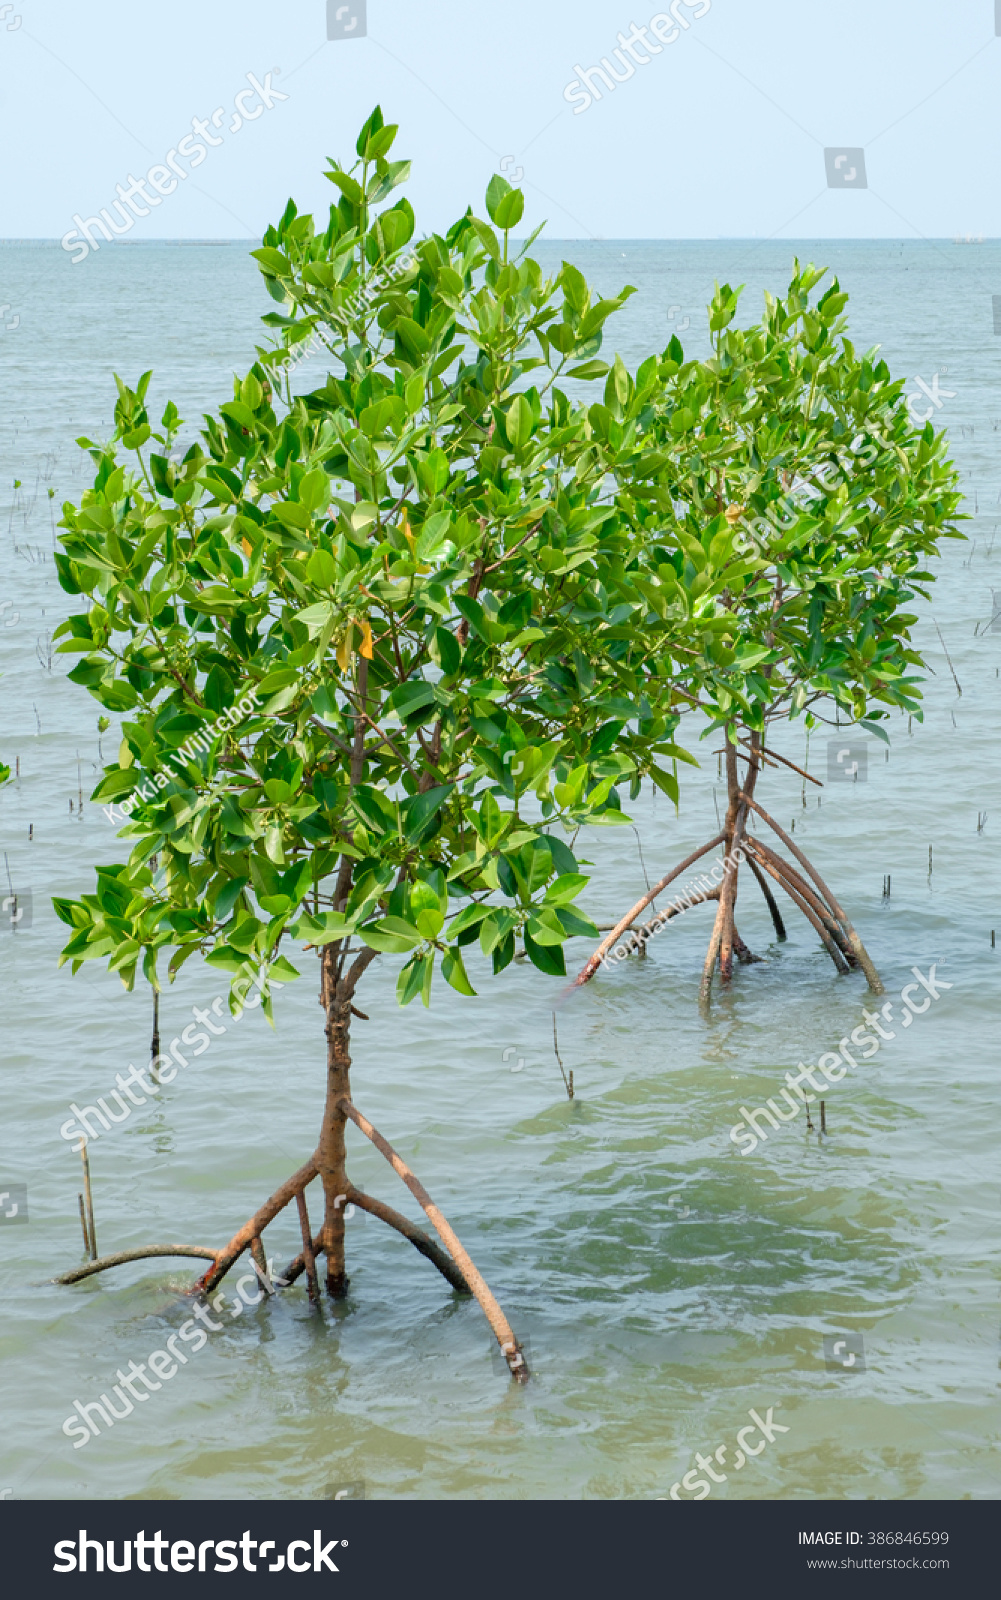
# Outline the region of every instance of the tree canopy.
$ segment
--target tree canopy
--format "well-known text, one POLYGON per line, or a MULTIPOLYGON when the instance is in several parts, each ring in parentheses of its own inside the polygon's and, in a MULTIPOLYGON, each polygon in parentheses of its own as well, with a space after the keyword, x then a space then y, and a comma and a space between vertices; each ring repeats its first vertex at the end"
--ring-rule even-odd
POLYGON ((733 325, 740 291, 719 285, 709 308, 711 358, 687 361, 676 337, 662 357, 644 361, 634 380, 616 369, 594 424, 615 442, 618 509, 642 535, 645 592, 665 628, 664 668, 710 716, 710 727, 738 725, 763 734, 767 723, 805 713, 811 727, 818 702, 834 701, 848 720, 885 739, 884 723, 894 708, 921 716, 911 604, 934 580, 928 565, 942 537, 962 537, 954 527, 960 496, 956 471, 946 455, 946 434, 913 423, 902 390, 875 348, 859 356, 847 335, 846 295, 835 279, 822 295, 812 296, 825 272, 797 263, 785 299, 765 294, 765 316, 746 330, 733 325))
POLYGON ((672 727, 644 629, 651 603, 634 583, 637 532, 603 490, 614 453, 560 383, 608 373, 597 357, 605 322, 627 296, 597 300, 571 263, 548 279, 526 245, 514 254, 509 233, 522 217, 522 195, 496 176, 486 192, 487 221, 466 212, 447 233, 413 242, 414 217, 406 198, 388 202, 410 167, 387 159, 397 131, 376 111, 362 129, 352 170, 331 161, 327 176, 340 192, 322 232, 291 203, 255 254, 278 310, 264 317, 281 344, 265 350, 179 460, 180 416, 171 401, 154 429, 145 404, 151 374, 119 387, 112 440, 82 441, 97 465, 93 488, 63 510, 59 581, 87 607, 59 627, 60 649, 81 654, 69 676, 124 719, 122 746, 93 797, 126 803, 130 860, 98 868, 96 893, 55 902, 72 933, 63 960, 105 959, 131 985, 138 966, 158 984, 157 954, 170 950, 169 977, 196 951, 246 982, 247 972, 265 974, 292 977, 288 939, 406 953, 399 999, 428 998, 435 964, 456 990, 472 992, 461 950, 475 938, 500 972, 521 946, 544 973, 563 974, 566 937, 595 931, 573 904, 586 882, 572 845, 580 826, 623 821, 617 786, 651 773, 671 792, 672 727), (288 381, 294 353, 319 338, 332 366, 323 386, 295 397, 288 381))

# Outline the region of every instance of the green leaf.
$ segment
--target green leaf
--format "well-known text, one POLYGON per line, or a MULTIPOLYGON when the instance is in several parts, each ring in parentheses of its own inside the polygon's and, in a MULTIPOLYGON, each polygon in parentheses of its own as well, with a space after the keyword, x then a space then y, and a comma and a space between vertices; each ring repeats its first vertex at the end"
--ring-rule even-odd
POLYGON ((590 879, 585 875, 577 873, 571 873, 562 875, 549 884, 545 894, 545 900, 547 904, 556 905, 565 905, 575 899, 589 883, 590 879))
POLYGON ((600 937, 599 930, 592 920, 575 908, 561 907, 555 912, 566 937, 588 937, 596 940, 600 937))
POLYGON ((330 495, 330 483, 324 470, 318 468, 305 475, 300 481, 298 493, 298 502, 312 512, 320 511, 327 505, 330 495))
POLYGON ((264 269, 275 276, 291 277, 291 267, 287 258, 279 251, 270 247, 261 247, 250 252, 251 256, 259 261, 264 269))
POLYGON ((236 877, 224 884, 215 897, 213 912, 216 920, 222 922, 228 918, 241 894, 250 881, 247 877, 236 877))
POLYGON ((307 913, 302 916, 297 923, 288 930, 292 937, 319 946, 338 941, 353 932, 355 928, 354 919, 337 912, 325 912, 317 916, 307 913))
MULTIPOLYGON (((306 566, 306 576, 311 582, 322 588, 333 588, 337 580, 337 569, 333 558, 326 550, 316 549, 310 557, 306 566)), ((309 607, 297 614, 299 620, 303 621, 309 626, 316 614, 322 614, 324 623, 333 615, 333 608, 323 602, 322 605, 309 607)))
POLYGON ((524 947, 533 965, 548 975, 557 976, 567 976, 562 946, 542 945, 534 941, 526 928, 523 932, 524 947))
POLYGON ((531 405, 524 395, 517 395, 505 415, 505 430, 509 443, 514 451, 520 451, 530 438, 534 421, 531 405))
POLYGON ((449 924, 449 936, 454 939, 458 934, 479 926, 488 913, 488 907, 474 903, 465 907, 449 924))
POLYGON ((607 363, 597 360, 592 360, 569 368, 567 376, 587 380, 598 379, 607 375, 610 369, 607 363))
POLYGON ((499 174, 494 174, 491 178, 487 187, 485 200, 487 212, 490 219, 496 226, 503 227, 498 217, 498 209, 504 199, 514 192, 509 182, 499 174))
POLYGON ((434 963, 434 950, 416 954, 405 966, 400 973, 397 985, 397 995, 399 1004, 406 1007, 419 992, 425 1006, 429 1004, 430 992, 434 963))
POLYGON ((358 934, 365 944, 379 951, 393 953, 400 953, 409 951, 423 942, 423 934, 415 927, 401 918, 390 916, 364 926, 358 930, 358 934))
POLYGON ((458 947, 450 947, 442 955, 442 973, 448 983, 461 994, 468 996, 475 996, 476 992, 471 985, 464 964, 462 954, 458 947))
POLYGON ((412 797, 401 806, 404 836, 409 844, 418 844, 428 837, 434 819, 454 788, 454 784, 434 786, 423 794, 412 797))

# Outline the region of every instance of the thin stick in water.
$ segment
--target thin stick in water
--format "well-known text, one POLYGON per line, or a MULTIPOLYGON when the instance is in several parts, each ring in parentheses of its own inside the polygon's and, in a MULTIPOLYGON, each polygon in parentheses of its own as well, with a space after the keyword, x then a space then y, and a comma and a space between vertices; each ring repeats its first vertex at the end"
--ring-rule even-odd
POLYGON ((935 626, 944 652, 957 689, 958 694, 961 698, 963 692, 954 668, 953 664, 937 621, 935 621, 935 626))
POLYGON ((89 1225, 89 1237, 90 1251, 92 1261, 98 1259, 93 1201, 89 1158, 86 1139, 81 1147, 81 1155, 83 1167, 87 1217, 89 1225))
POLYGON ((556 1017, 554 1010, 553 1020, 554 1049, 567 1092, 569 1100, 573 1101, 574 1095, 573 1074, 572 1069, 568 1079, 559 1053, 556 1017))

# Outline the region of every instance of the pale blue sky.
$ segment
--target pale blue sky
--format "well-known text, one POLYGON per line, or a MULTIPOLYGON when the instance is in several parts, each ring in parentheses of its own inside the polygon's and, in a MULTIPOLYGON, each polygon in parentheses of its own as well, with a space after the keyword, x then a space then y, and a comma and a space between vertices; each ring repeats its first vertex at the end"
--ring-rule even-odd
POLYGON ((479 210, 491 172, 524 170, 528 226, 547 218, 551 238, 1001 236, 1001 196, 994 169, 1001 115, 1001 38, 995 37, 995 0, 714 0, 674 1, 684 29, 662 21, 658 54, 636 44, 631 77, 612 53, 633 23, 645 28, 659 12, 649 0, 507 0, 503 6, 456 0, 367 0, 367 36, 327 41, 326 0, 180 0, 152 8, 127 0, 23 0, 0 7, 0 238, 62 237, 77 214, 93 215, 168 154, 202 117, 218 143, 183 180, 161 175, 162 199, 131 223, 129 238, 256 238, 293 193, 302 209, 327 208, 333 192, 321 176, 327 154, 347 157, 359 125, 376 101, 401 128, 396 152, 415 162, 410 193, 422 231, 448 225, 471 201, 479 210), (563 89, 606 55, 624 81, 576 115, 563 89), (868 189, 827 188, 824 146, 864 147, 868 189), (253 91, 241 103, 253 119, 231 132, 236 95, 268 74, 286 99, 263 111, 253 91))

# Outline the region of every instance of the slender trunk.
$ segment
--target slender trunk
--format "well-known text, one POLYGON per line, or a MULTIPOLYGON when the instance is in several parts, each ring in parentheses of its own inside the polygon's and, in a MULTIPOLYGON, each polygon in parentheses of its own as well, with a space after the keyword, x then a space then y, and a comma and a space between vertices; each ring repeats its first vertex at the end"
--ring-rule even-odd
MULTIPOLYGON (((341 1298, 346 1292, 344 1207, 347 1187, 345 1139, 345 1118, 339 1102, 350 1097, 350 1051, 351 999, 356 982, 367 963, 356 963, 345 977, 343 970, 348 947, 338 943, 322 947, 320 1002, 324 1009, 327 1046, 327 1089, 321 1133, 316 1155, 317 1165, 323 1184, 325 1211, 321 1233, 326 1262, 326 1289, 333 1298, 341 1298)), ((356 688, 359 708, 354 720, 350 781, 353 790, 364 777, 365 714, 368 697, 369 659, 359 656, 356 688)), ((335 909, 342 911, 350 890, 354 860, 347 853, 341 858, 334 898, 335 909)))
POLYGON ((734 929, 734 909, 737 887, 737 867, 732 858, 740 791, 740 784, 737 767, 736 748, 727 729, 725 739, 725 752, 728 800, 724 831, 724 863, 729 869, 725 873, 719 908, 720 916, 720 935, 719 956, 721 981, 725 983, 732 979, 734 929))
POLYGON ((711 995, 714 968, 719 954, 725 913, 724 893, 721 887, 718 907, 705 962, 700 987, 700 1005, 707 1005, 711 995))
POLYGON ((344 1208, 347 1189, 344 1100, 350 1098, 350 1035, 351 1005, 337 974, 339 946, 329 944, 323 948, 321 959, 321 1000, 326 1014, 327 1062, 327 1088, 322 1127, 316 1155, 316 1164, 323 1185, 325 1210, 322 1234, 326 1265, 326 1287, 330 1297, 341 1298, 347 1292, 348 1280, 345 1268, 344 1235, 344 1208))

